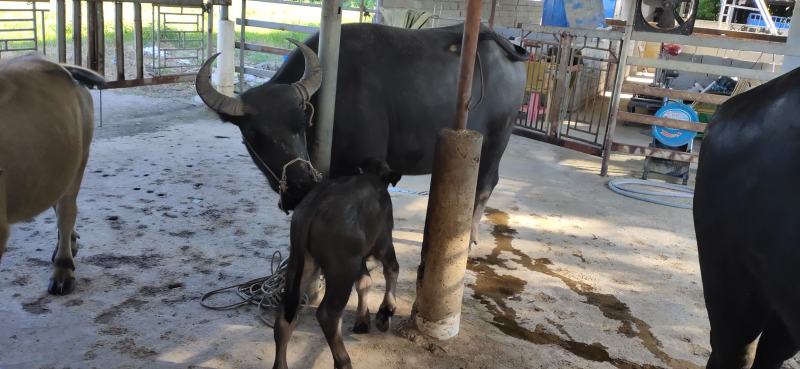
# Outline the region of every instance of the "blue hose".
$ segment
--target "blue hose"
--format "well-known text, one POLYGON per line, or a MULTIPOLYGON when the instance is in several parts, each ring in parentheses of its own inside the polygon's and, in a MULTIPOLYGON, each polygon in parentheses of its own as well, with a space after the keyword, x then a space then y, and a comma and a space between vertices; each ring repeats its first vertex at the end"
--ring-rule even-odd
POLYGON ((620 178, 608 181, 608 187, 614 192, 624 196, 644 201, 666 206, 687 209, 691 209, 693 205, 685 203, 668 201, 659 199, 659 197, 663 198, 692 199, 694 194, 694 190, 688 186, 637 179, 620 178), (650 191, 633 188, 626 188, 625 185, 635 185, 662 189, 667 191, 650 191))

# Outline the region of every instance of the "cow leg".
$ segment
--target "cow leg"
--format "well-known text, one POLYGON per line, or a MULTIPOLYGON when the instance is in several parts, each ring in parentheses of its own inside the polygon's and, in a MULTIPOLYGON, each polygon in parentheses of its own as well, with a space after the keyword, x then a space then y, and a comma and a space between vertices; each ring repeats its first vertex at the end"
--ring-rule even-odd
POLYGON ((357 317, 352 331, 357 334, 362 334, 369 333, 370 325, 370 314, 367 303, 367 298, 372 285, 372 280, 367 267, 365 263, 362 267, 362 274, 356 284, 356 289, 358 297, 357 317))
POLYGON ((765 329, 761 335, 756 352, 755 358, 752 369, 780 369, 784 361, 794 356, 798 351, 798 346, 795 341, 791 336, 784 322, 774 313, 768 321, 765 329))
POLYGON ((352 369, 351 361, 343 342, 341 331, 342 314, 348 300, 354 284, 362 275, 361 270, 362 260, 354 260, 350 262, 346 262, 323 270, 326 282, 326 290, 322 301, 317 310, 316 316, 332 352, 335 369, 352 369))
POLYGON ((399 273, 399 265, 397 261, 396 256, 390 235, 387 241, 384 242, 385 246, 380 249, 382 251, 376 256, 383 263, 383 270, 386 286, 384 298, 376 315, 376 326, 380 331, 385 332, 390 328, 392 318, 396 309, 396 292, 397 280, 399 273))
MULTIPOLYGON (((299 285, 294 286, 294 278, 287 277, 284 294, 284 298, 279 305, 276 315, 276 321, 274 325, 274 337, 276 345, 276 352, 273 369, 288 369, 287 354, 288 344, 295 328, 299 320, 299 310, 304 294, 308 289, 312 281, 314 281, 318 274, 318 266, 310 256, 306 254, 299 285), (292 314, 294 318, 290 322, 286 317, 286 312, 289 308, 288 305, 296 306, 296 310, 292 314), (288 296, 296 296, 296 301, 288 301, 288 296), (295 293, 289 293, 296 288, 300 290, 295 293)), ((293 276, 297 274, 295 264, 290 262, 286 271, 286 276, 293 276)))

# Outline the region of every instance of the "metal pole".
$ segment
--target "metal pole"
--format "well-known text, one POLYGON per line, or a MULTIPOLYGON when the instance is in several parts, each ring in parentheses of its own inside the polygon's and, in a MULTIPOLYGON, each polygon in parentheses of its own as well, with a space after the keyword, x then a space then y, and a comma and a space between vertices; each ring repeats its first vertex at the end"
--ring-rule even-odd
POLYGON ((459 331, 464 284, 472 225, 476 188, 483 138, 479 132, 466 129, 468 116, 468 109, 480 28, 481 0, 468 0, 467 13, 463 36, 455 122, 455 129, 445 129, 439 134, 435 152, 421 256, 421 261, 417 277, 417 297, 412 309, 412 320, 419 331, 430 337, 442 340, 455 337, 459 331))
MULTIPOLYGON (((56 0, 56 30, 57 40, 58 58, 59 62, 64 63, 66 62, 66 19, 65 0, 56 0)), ((34 19, 35 17, 35 11, 34 13, 34 19)))
POLYGON ((81 0, 73 0, 73 64, 80 66, 82 62, 82 38, 81 31, 82 33, 81 6, 81 0))
POLYGON ((466 129, 467 123, 469 105, 472 89, 472 85, 480 26, 481 4, 481 0, 468 0, 467 9, 467 13, 464 26, 464 35, 462 39, 462 43, 460 65, 460 70, 456 110, 455 129, 460 130, 466 129))
POLYGON ((87 1, 87 10, 86 14, 87 20, 87 67, 95 71, 98 71, 97 56, 97 21, 96 23, 97 13, 96 8, 98 3, 94 1, 87 1))
POLYGON ((377 24, 381 24, 382 20, 382 13, 381 9, 383 5, 383 0, 376 0, 375 10, 374 11, 373 22, 377 24))
POLYGON ((312 161, 319 170, 327 175, 329 171, 332 142, 338 72, 339 51, 341 31, 341 0, 323 0, 319 41, 319 54, 322 67, 323 79, 318 102, 318 121, 316 131, 316 140, 313 151, 312 161))
POLYGON ((97 19, 96 17, 97 25, 96 29, 97 31, 97 58, 98 68, 97 70, 99 74, 105 76, 105 57, 104 18, 104 3, 98 0, 97 5, 97 19))
POLYGON ((206 57, 209 58, 213 55, 214 48, 212 47, 213 43, 213 19, 214 15, 213 10, 213 3, 209 1, 207 5, 207 17, 208 21, 207 30, 207 50, 206 48, 207 53, 206 57))
POLYGON ((786 73, 796 68, 800 68, 800 1, 796 1, 794 7, 792 18, 794 25, 790 27, 786 42, 786 53, 781 70, 782 73, 786 73))
POLYGON ((626 23, 624 35, 621 41, 619 59, 616 70, 616 77, 612 96, 611 113, 607 130, 606 131, 603 150, 603 157, 600 176, 607 176, 612 146, 614 139, 621 94, 622 86, 625 81, 627 76, 625 75, 627 59, 632 49, 633 41, 631 41, 631 37, 633 29, 634 15, 636 5, 636 1, 631 1, 629 6, 628 13, 629 17, 626 23))

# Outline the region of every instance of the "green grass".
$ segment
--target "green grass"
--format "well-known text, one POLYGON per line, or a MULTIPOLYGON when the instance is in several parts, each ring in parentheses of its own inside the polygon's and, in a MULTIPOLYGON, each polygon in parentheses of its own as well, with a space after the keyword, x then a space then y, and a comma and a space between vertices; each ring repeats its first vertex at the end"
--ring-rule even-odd
MULTIPOLYGON (((251 19, 318 27, 320 19, 320 8, 250 2, 247 5, 247 17, 251 19)), ((287 38, 303 40, 309 36, 303 33, 247 27, 245 36, 246 42, 276 47, 287 48, 292 47, 287 38)), ((104 31, 107 59, 107 65, 114 52, 115 39, 114 4, 106 4, 104 8, 104 31)), ((56 53, 56 24, 54 12, 46 12, 45 17, 45 41, 48 57, 54 57, 56 53)), ((126 3, 123 7, 123 39, 128 49, 134 45, 133 21, 133 4, 126 3)), ((152 18, 152 8, 147 4, 143 4, 143 43, 146 51, 152 44, 153 39, 152 18)), ((246 64, 251 65, 265 63, 281 63, 282 56, 246 51, 246 64)), ((67 15, 66 33, 68 54, 71 54, 73 28, 72 21, 72 5, 70 0, 66 2, 67 15)), ((343 11, 343 23, 359 22, 359 12, 343 11)), ((30 27, 30 22, 3 22, 2 29, 30 27)), ((84 3, 82 35, 84 58, 87 49, 86 38, 86 8, 84 3)), ((241 9, 238 2, 229 8, 229 15, 232 20, 241 16, 241 9)), ((5 32, 0 34, 4 38, 15 38, 30 37, 31 33, 5 32)), ((347 0, 343 6, 356 6, 361 2, 357 0, 347 0)), ((20 14, 8 15, 0 14, 0 18, 15 18, 20 14)), ((366 7, 374 7, 374 0, 366 0, 366 7)), ((236 25, 236 40, 239 40, 240 26, 236 25)), ((218 8, 215 8, 215 26, 219 15, 218 8)), ((365 17, 364 22, 371 22, 371 17, 365 17)), ((319 3, 319 1, 310 0, 306 2, 319 3)), ((216 33, 212 38, 216 44, 216 33)), ((41 22, 36 26, 41 30, 41 22)), ((11 55, 3 54, 4 59, 11 55)), ((39 35, 41 41, 41 31, 39 35)))

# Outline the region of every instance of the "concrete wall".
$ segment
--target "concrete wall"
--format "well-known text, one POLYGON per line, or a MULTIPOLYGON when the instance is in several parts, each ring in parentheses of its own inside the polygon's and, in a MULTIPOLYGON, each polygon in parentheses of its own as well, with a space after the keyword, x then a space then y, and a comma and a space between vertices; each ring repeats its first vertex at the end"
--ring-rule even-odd
MULTIPOLYGON (((540 24, 542 13, 543 2, 539 0, 535 1, 527 0, 498 0, 495 18, 495 25, 509 27, 523 27, 540 24)), ((457 23, 464 18, 466 11, 466 2, 462 0, 383 0, 383 8, 408 8, 428 11, 444 18, 452 18, 460 20, 432 20, 429 25, 444 26, 457 23)), ((487 22, 490 12, 491 0, 484 0, 484 6, 482 12, 482 18, 487 22)))

